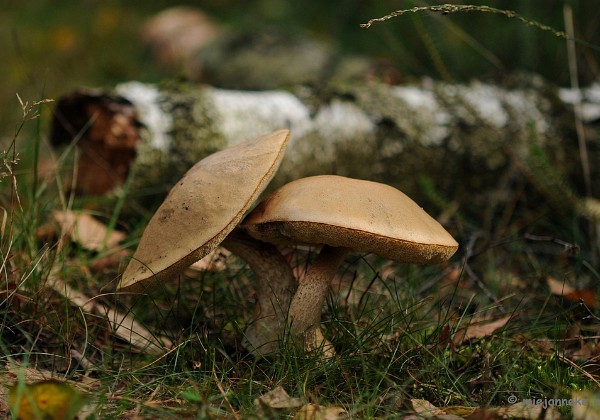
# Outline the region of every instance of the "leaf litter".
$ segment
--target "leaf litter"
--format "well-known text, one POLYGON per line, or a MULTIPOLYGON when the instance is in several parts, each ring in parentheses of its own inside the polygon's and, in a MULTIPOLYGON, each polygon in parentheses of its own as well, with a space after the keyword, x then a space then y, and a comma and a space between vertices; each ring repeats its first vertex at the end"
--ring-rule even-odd
POLYGON ((499 329, 505 326, 511 318, 511 315, 507 315, 496 320, 482 323, 470 322, 468 326, 457 331, 454 336, 453 341, 454 345, 460 345, 474 339, 479 339, 490 336, 499 329))
POLYGON ((85 249, 92 251, 101 251, 105 248, 111 249, 116 247, 120 242, 126 238, 126 234, 117 230, 111 230, 105 225, 88 213, 84 212, 77 212, 69 210, 54 210, 52 214, 53 219, 59 224, 64 235, 69 236, 73 241, 78 243, 85 249))
MULTIPOLYGON (((109 321, 111 331, 117 336, 144 352, 155 355, 163 354, 173 345, 168 339, 160 337, 134 320, 132 316, 111 309, 101 302, 100 297, 78 291, 53 275, 47 285, 87 313, 93 313, 109 321)), ((114 255, 113 260, 106 262, 107 266, 118 264, 130 253, 120 249, 120 243, 128 237, 125 233, 109 228, 92 216, 89 212, 56 211, 51 214, 59 229, 55 235, 72 240, 86 250, 114 255)), ((519 403, 508 406, 486 408, 454 406, 439 408, 425 400, 410 400, 417 418, 467 418, 472 419, 513 418, 555 418, 556 411, 549 411, 542 417, 537 409, 519 403)), ((448 323, 454 327, 443 329, 448 335, 442 344, 451 344, 455 352, 457 347, 470 345, 475 341, 493 337, 501 332, 511 321, 511 315, 498 316, 498 312, 488 311, 487 315, 470 316, 448 323)), ((389 282, 403 281, 402 277, 395 274, 396 266, 385 265, 381 272, 377 274, 378 280, 368 279, 362 284, 356 281, 356 275, 349 272, 338 276, 333 290, 341 294, 342 305, 360 306, 366 293, 385 299, 391 298, 389 289, 380 286, 384 279, 389 282)), ((280 394, 281 401, 257 398, 259 408, 265 413, 278 413, 285 412, 298 418, 324 419, 345 417, 346 411, 339 407, 305 403, 286 394, 280 394)), ((585 304, 590 308, 596 308, 596 297, 593 290, 577 289, 564 282, 550 276, 544 279, 551 294, 564 298, 565 302, 585 304)), ((581 338, 561 347, 565 350, 562 357, 569 361, 576 360, 598 365, 600 348, 597 344, 597 340, 581 338)), ((194 275, 193 271, 227 271, 229 263, 227 251, 219 249, 188 269, 188 275, 194 275)), ((460 276, 461 268, 457 265, 444 277, 438 286, 456 284, 461 292, 468 294, 474 291, 468 276, 460 276)), ((516 288, 524 292, 531 285, 510 271, 504 275, 512 281, 504 283, 501 293, 513 293, 516 288)), ((548 339, 550 353, 555 345, 562 345, 555 339, 548 339)), ((579 325, 573 330, 576 337, 584 334, 579 325)), ((302 264, 293 264, 299 276, 303 270, 302 264)), ((577 414, 573 409, 573 415, 578 415, 590 420, 590 414, 577 414)), ((94 263, 98 269, 104 268, 99 264, 94 263)))
MULTIPOLYGON (((162 355, 174 344, 165 337, 160 337, 150 331, 137 321, 130 314, 121 312, 103 303, 99 296, 90 296, 85 293, 75 289, 60 278, 59 270, 55 266, 52 270, 46 285, 85 313, 94 314, 101 317, 107 321, 113 334, 150 355, 162 355)), ((52 219, 60 226, 60 237, 67 237, 87 250, 97 252, 101 251, 112 252, 118 257, 115 261, 120 261, 126 254, 119 252, 119 244, 128 236, 123 232, 109 228, 90 214, 82 211, 56 210, 52 212, 52 219)), ((44 226, 43 235, 59 234, 59 232, 52 232, 52 227, 44 226)))
POLYGON ((341 407, 333 406, 327 406, 311 403, 303 403, 301 399, 289 395, 282 386, 278 386, 257 398, 254 403, 259 413, 268 418, 278 418, 286 414, 294 414, 294 420, 336 420, 342 418, 346 418, 347 411, 341 407))

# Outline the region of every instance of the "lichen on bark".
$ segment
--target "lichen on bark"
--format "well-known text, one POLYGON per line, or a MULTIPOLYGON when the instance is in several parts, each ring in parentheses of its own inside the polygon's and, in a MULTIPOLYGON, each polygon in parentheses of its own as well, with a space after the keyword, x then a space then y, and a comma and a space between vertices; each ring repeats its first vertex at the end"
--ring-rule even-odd
MULTIPOLYGON (((292 130, 292 138, 285 158, 271 188, 300 177, 318 174, 336 174, 388 183, 402 190, 424 206, 430 197, 421 185, 424 178, 440 194, 476 215, 484 208, 502 205, 507 198, 502 189, 522 182, 524 170, 536 154, 543 154, 567 180, 577 179, 579 172, 576 142, 572 129, 572 114, 569 106, 557 94, 557 89, 536 76, 514 77, 503 85, 474 81, 468 84, 454 84, 426 79, 406 85, 392 85, 376 82, 330 84, 321 90, 299 85, 292 90, 257 91, 241 91, 221 89, 208 86, 171 82, 154 87, 158 92, 157 107, 172 123, 160 133, 148 122, 141 128, 132 190, 164 194, 176 179, 198 160, 219 149, 280 128, 292 130), (156 136, 169 138, 168 146, 156 147, 156 136), (491 195, 500 198, 492 204, 487 198, 491 195)), ((597 168, 598 154, 592 146, 592 168, 597 168)), ((136 100, 119 89, 119 93, 136 105, 136 100)), ((145 116, 143 106, 137 112, 145 116)))
MULTIPOLYGON (((150 128, 148 124, 143 125, 140 131, 140 140, 137 146, 137 158, 132 169, 136 174, 131 185, 134 190, 147 189, 163 192, 169 189, 177 179, 198 161, 207 156, 226 147, 229 143, 215 127, 215 116, 211 114, 211 108, 203 88, 185 83, 170 82, 157 89, 158 94, 155 98, 155 106, 162 115, 167 116, 168 123, 150 128), (156 136, 165 139, 157 143, 156 136)), ((117 86, 116 92, 136 105, 138 97, 133 91, 140 88, 140 83, 133 82, 117 86)), ((152 85, 141 85, 148 89, 154 89, 152 85)), ((143 121, 143 110, 139 110, 143 121)))

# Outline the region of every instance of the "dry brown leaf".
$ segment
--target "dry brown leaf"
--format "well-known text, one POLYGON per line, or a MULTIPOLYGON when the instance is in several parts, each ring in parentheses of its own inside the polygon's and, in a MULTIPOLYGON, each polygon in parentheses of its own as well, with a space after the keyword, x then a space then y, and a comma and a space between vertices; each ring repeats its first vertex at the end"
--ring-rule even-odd
POLYGON ((546 281, 551 293, 558 296, 562 296, 569 301, 576 303, 582 301, 587 306, 592 308, 596 307, 597 302, 596 297, 596 292, 593 290, 582 289, 580 290, 576 289, 562 281, 556 279, 552 277, 548 277, 546 281))
POLYGON ((583 290, 578 290, 572 293, 566 294, 564 297, 568 300, 575 303, 581 302, 590 308, 594 308, 597 306, 596 293, 594 290, 582 289, 583 290))
POLYGON ((560 419, 560 415, 553 406, 548 406, 546 410, 544 411, 542 404, 537 405, 522 401, 514 404, 500 407, 478 408, 469 415, 464 417, 468 420, 490 420, 513 419, 535 420, 539 419, 546 420, 556 420, 560 419))
POLYGON ((346 411, 342 408, 334 406, 321 406, 316 404, 312 404, 308 403, 301 407, 294 417, 294 419, 299 420, 336 420, 340 418, 345 418, 346 411))
POLYGON ((553 277, 547 277, 546 282, 552 294, 561 296, 567 294, 572 293, 576 291, 576 289, 572 287, 563 281, 561 281, 553 277))
POLYGON ((124 233, 116 230, 109 231, 108 227, 97 220, 89 214, 67 210, 65 211, 56 210, 51 213, 53 217, 59 224, 64 234, 70 236, 72 240, 78 243, 84 248, 93 251, 102 251, 105 245, 107 249, 115 248, 126 236, 124 233))
MULTIPOLYGON (((438 408, 426 400, 412 399, 411 402, 415 415, 405 417, 405 420, 414 420, 428 418, 439 420, 460 420, 464 419, 473 420, 522 419, 539 419, 543 409, 542 405, 531 404, 523 401, 510 405, 498 407, 480 408, 473 407, 453 406, 438 408)), ((560 418, 558 413, 553 406, 549 406, 544 413, 543 420, 554 420, 560 418)))
POLYGON ((3 384, 5 385, 14 383, 20 379, 21 379, 28 383, 57 378, 58 379, 64 379, 56 373, 48 370, 39 369, 34 367, 21 364, 15 361, 9 361, 4 366, 7 372, 2 379, 4 379, 3 384))
POLYGON ((440 415, 447 414, 443 410, 435 406, 427 400, 419 399, 411 399, 411 404, 413 409, 415 413, 421 416, 426 418, 433 417, 440 415))
POLYGON ((99 314, 105 318, 111 324, 114 334, 149 354, 156 355, 161 355, 165 353, 167 349, 172 347, 172 342, 165 337, 157 337, 130 316, 98 303, 92 298, 72 288, 68 285, 58 278, 49 280, 50 287, 86 312, 99 314))
POLYGON ((503 317, 494 321, 481 324, 474 324, 470 325, 465 329, 458 331, 455 335, 453 341, 455 345, 459 345, 464 342, 469 340, 483 338, 491 335, 497 330, 505 326, 511 317, 511 315, 507 315, 503 317))
POLYGON ((405 420, 414 420, 426 418, 441 420, 462 420, 462 419, 475 420, 525 419, 532 420, 541 418, 545 420, 555 420, 560 418, 559 414, 553 406, 548 406, 544 413, 543 417, 540 417, 543 411, 542 404, 534 404, 523 401, 510 405, 498 407, 481 408, 458 406, 452 406, 441 408, 435 406, 427 400, 412 399, 411 402, 415 415, 405 417, 405 420))
POLYGON ((121 264, 131 258, 131 251, 126 249, 121 249, 110 254, 94 260, 89 267, 92 271, 96 272, 118 267, 121 264))
POLYGON ((279 386, 264 394, 259 397, 253 402, 257 405, 265 408, 278 409, 294 409, 300 407, 302 404, 301 400, 297 398, 293 398, 289 396, 282 386, 279 386))
POLYGON ((414 411, 416 415, 405 417, 405 419, 415 419, 432 418, 446 420, 462 420, 463 417, 448 413, 443 409, 437 407, 428 401, 421 399, 411 399, 411 404, 414 411))

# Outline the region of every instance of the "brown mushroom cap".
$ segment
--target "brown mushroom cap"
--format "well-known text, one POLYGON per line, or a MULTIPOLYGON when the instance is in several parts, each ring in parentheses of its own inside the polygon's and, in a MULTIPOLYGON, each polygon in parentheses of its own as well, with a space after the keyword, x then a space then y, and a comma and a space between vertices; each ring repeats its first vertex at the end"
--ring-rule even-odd
POLYGON ((441 262, 450 258, 458 248, 458 244, 443 227, 405 194, 390 186, 374 182, 330 175, 305 178, 288 183, 274 192, 243 220, 242 226, 255 238, 277 244, 319 244, 352 249, 359 252, 370 252, 395 261, 420 264, 441 262))
POLYGON ((119 285, 119 289, 142 290, 150 285, 153 278, 167 279, 175 275, 216 248, 235 227, 248 209, 264 190, 279 166, 290 135, 289 130, 280 130, 253 140, 244 142, 210 155, 193 166, 172 189, 145 229, 136 252, 126 269, 119 285))

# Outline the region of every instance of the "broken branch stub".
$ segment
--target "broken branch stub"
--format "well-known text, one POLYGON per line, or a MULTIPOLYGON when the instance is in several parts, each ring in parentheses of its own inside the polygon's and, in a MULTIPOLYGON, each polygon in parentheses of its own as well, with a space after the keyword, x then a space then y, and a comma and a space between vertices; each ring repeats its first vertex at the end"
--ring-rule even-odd
POLYGON ((172 189, 150 221, 143 234, 137 250, 122 277, 118 288, 139 291, 158 286, 160 281, 171 278, 216 248, 236 226, 249 208, 264 190, 280 165, 290 134, 289 130, 279 130, 259 138, 241 143, 210 155, 193 166, 172 189))
POLYGON ((50 142, 53 147, 60 147, 76 141, 81 152, 78 164, 77 178, 73 188, 77 194, 100 195, 106 194, 116 187, 123 185, 136 159, 140 140, 139 136, 140 124, 137 118, 138 112, 130 101, 124 98, 93 90, 79 89, 71 94, 62 97, 56 104, 50 137, 50 142))

